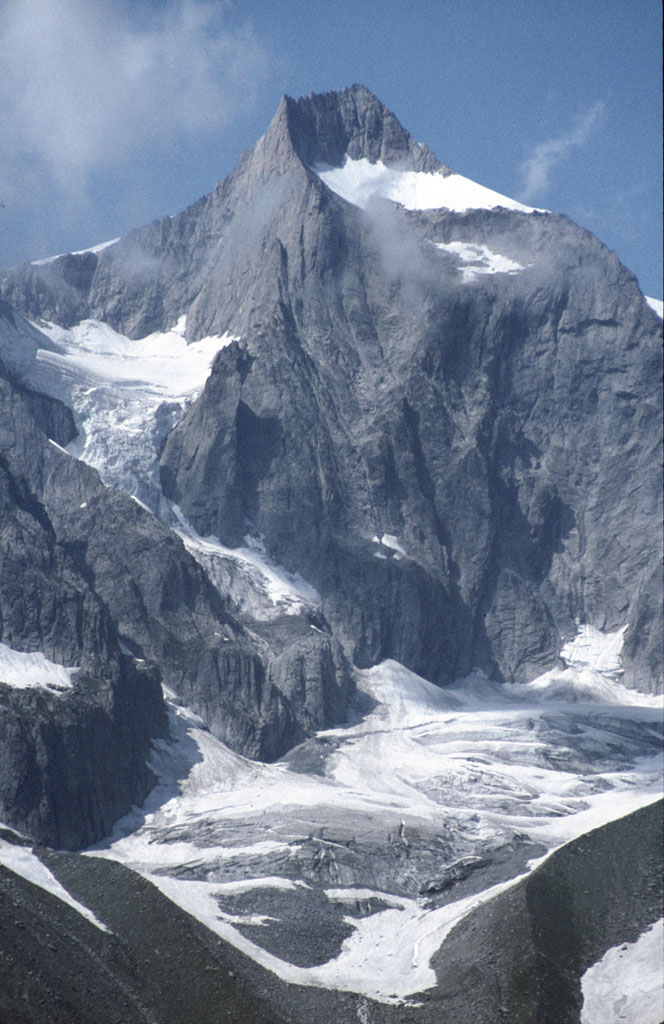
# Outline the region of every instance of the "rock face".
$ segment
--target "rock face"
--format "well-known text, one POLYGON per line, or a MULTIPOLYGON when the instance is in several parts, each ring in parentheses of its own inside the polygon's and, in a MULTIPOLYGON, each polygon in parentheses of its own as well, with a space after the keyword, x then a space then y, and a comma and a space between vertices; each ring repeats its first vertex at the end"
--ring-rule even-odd
MULTIPOLYGON (((662 690, 661 327, 633 277, 599 241, 564 217, 529 209, 454 176, 362 85, 339 92, 282 102, 266 133, 216 189, 179 215, 146 226, 101 249, 19 266, 0 285, 0 820, 50 846, 74 850, 108 836, 118 819, 146 800, 106 856, 124 856, 134 871, 102 859, 41 852, 42 861, 112 927, 114 939, 80 924, 49 896, 32 900, 11 849, 0 879, 18 927, 36 920, 62 955, 96 963, 104 977, 94 1001, 48 970, 37 988, 41 999, 57 992, 59 1020, 93 1007, 133 1020, 179 1020, 192 1005, 201 1020, 466 1020, 579 1020, 579 977, 611 944, 633 940, 654 917, 655 889, 648 883, 658 852, 653 808, 568 844, 532 873, 528 863, 561 833, 548 826, 558 816, 585 814, 579 835, 624 768, 635 804, 652 791, 649 757, 659 742, 651 698, 614 710, 621 630, 623 683, 646 692, 662 690), (411 922, 516 878, 523 879, 472 913, 437 952, 414 949, 408 972, 428 963, 439 977, 406 1004, 336 963, 376 913, 411 922), (178 346, 190 356, 216 352, 208 377, 178 391, 145 369, 178 346), (37 651, 58 671, 75 669, 67 686, 25 685, 5 666, 37 651), (160 940, 146 953, 145 924, 107 889, 110 883, 143 907, 160 940), (511 686, 559 666, 562 651, 571 665, 529 695, 511 686), (505 753, 498 766, 478 748, 487 704, 487 745, 505 753), (571 717, 563 703, 605 699, 608 704, 571 717), (190 955, 198 1003, 183 1002, 190 955), (602 644, 601 663, 585 671, 584 651, 602 644), (171 897, 202 917, 200 926, 174 908, 171 897), (499 698, 517 709, 497 725, 499 698), (333 964, 335 973, 312 976, 297 971, 333 964), (431 686, 463 679, 457 692, 431 686), (253 766, 237 755, 283 764, 253 766)), ((22 1008, 27 990, 13 980, 0 1014, 22 1008)), ((22 945, 26 964, 40 959, 33 936, 22 945)))
MULTIPOLYGON (((64 693, 5 685, 0 667, 0 819, 54 846, 78 847, 106 835, 115 820, 146 795, 154 780, 146 765, 151 737, 165 735, 166 725, 156 667, 139 666, 120 651, 116 627, 93 585, 89 568, 58 527, 69 506, 95 491, 95 474, 50 443, 35 422, 35 396, 26 396, 0 375, 0 642, 20 652, 40 651, 55 663, 79 668, 73 689, 64 693), (54 512, 58 492, 66 497, 54 512)), ((63 425, 67 439, 67 418, 58 404, 42 399, 37 406, 42 421, 63 425)))
POLYGON ((524 680, 551 665, 577 619, 610 631, 628 622, 626 682, 651 689, 659 685, 658 601, 651 600, 653 566, 659 565, 659 330, 632 277, 597 240, 562 216, 498 210, 408 211, 383 202, 364 212, 332 194, 310 167, 363 157, 416 170, 440 167, 365 89, 282 103, 267 134, 213 194, 172 220, 149 226, 101 255, 89 292, 89 311, 132 334, 162 326, 186 310, 189 337, 230 329, 243 339, 220 354, 203 395, 168 438, 162 457, 162 485, 202 534, 214 533, 229 545, 239 544, 249 524, 265 535, 275 558, 312 581, 323 592, 325 613, 358 665, 392 657, 441 682, 478 666, 505 679, 524 680), (434 247, 459 243, 482 246, 520 263, 522 271, 465 279, 456 259, 434 247), (122 271, 141 252, 150 268, 151 284, 123 286, 122 271), (396 537, 406 556, 373 542, 385 535, 396 537))
MULTIPOLYGON (((658 397, 660 350, 657 319, 641 297, 635 280, 597 240, 561 216, 500 210, 408 211, 385 202, 361 210, 331 193, 309 167, 342 160, 342 141, 350 155, 397 162, 414 170, 421 165, 375 100, 359 89, 334 101, 330 96, 282 105, 264 139, 208 202, 216 207, 215 268, 207 293, 189 308, 194 333, 228 326, 243 339, 220 354, 202 397, 167 439, 162 458, 162 484, 200 531, 236 544, 249 523, 266 536, 277 559, 311 580, 324 595, 324 611, 358 665, 391 657, 440 682, 479 666, 505 679, 525 680, 550 665, 578 619, 609 631, 633 620, 646 600, 659 549, 658 397), (282 177, 269 178, 273 208, 261 227, 262 263, 236 249, 238 196, 255 189, 265 168, 277 167, 282 177), (464 279, 456 261, 435 249, 456 242, 485 247, 520 263, 521 271, 464 279), (353 134, 349 110, 363 105, 362 129, 353 134), (396 537, 396 546, 372 540, 396 537)), ((638 643, 629 653, 627 680, 654 688, 660 675, 638 643)), ((659 618, 656 601, 641 639, 645 645, 659 618)))
POLYGON ((7 482, 6 508, 30 518, 46 546, 42 562, 57 555, 90 582, 75 598, 88 608, 90 643, 62 626, 69 600, 45 601, 45 568, 28 609, 25 588, 4 587, 3 637, 78 663, 81 645, 106 658, 102 637, 116 628, 133 655, 157 661, 163 677, 235 750, 273 759, 321 726, 342 719, 351 685, 347 657, 361 667, 392 657, 433 681, 445 682, 478 667, 503 680, 526 680, 552 665, 579 621, 610 631, 627 624, 624 681, 645 690, 661 687, 660 599, 661 503, 658 323, 632 276, 600 242, 562 216, 511 209, 410 209, 377 197, 360 209, 333 192, 315 170, 355 160, 446 178, 451 174, 362 86, 338 93, 282 102, 269 129, 229 178, 182 214, 138 230, 106 249, 20 267, 3 282, 2 292, 21 314, 67 326, 92 315, 133 337, 166 327, 185 312, 189 341, 228 330, 240 338, 219 352, 203 392, 168 435, 161 456, 161 487, 198 531, 235 548, 249 531, 262 536, 272 557, 316 586, 323 598, 321 634, 300 618, 284 624, 279 640, 251 619, 239 620, 171 531, 46 443, 38 428, 66 444, 75 427, 63 406, 31 393, 25 383, 43 337, 3 305, 5 330, 22 338, 3 347, 22 413, 4 418, 4 448, 29 475, 7 482), (512 270, 486 273, 486 252, 512 270))
POLYGON ((166 735, 167 727, 159 682, 163 681, 200 713, 219 738, 246 755, 271 761, 320 728, 343 718, 353 684, 347 659, 327 630, 311 635, 310 622, 293 617, 283 638, 263 638, 235 619, 205 573, 172 531, 129 497, 102 484, 96 472, 61 449, 76 435, 73 416, 58 400, 34 392, 21 383, 39 347, 48 347, 47 339, 4 304, 0 310, 1 352, 12 365, 0 368, 0 643, 17 652, 41 652, 54 663, 78 668, 74 689, 61 693, 4 686, 0 667, 0 819, 55 847, 77 848, 107 835, 115 821, 146 796, 155 779, 146 766, 153 739, 166 735))

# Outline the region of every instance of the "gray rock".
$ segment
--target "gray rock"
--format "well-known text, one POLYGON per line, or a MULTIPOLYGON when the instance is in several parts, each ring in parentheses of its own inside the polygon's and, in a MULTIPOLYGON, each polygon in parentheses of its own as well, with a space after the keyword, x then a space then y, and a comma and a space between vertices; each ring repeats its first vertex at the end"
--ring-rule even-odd
POLYGON ((478 666, 503 679, 527 680, 550 666, 580 620, 609 631, 633 619, 638 604, 643 628, 627 649, 627 681, 647 689, 662 686, 652 635, 660 621, 658 601, 638 597, 661 553, 659 388, 661 360, 658 323, 630 274, 596 238, 561 216, 496 211, 405 213, 387 204, 365 214, 332 194, 307 168, 322 156, 338 163, 343 140, 358 155, 383 153, 385 130, 377 101, 353 91, 281 106, 268 133, 213 196, 204 217, 219 227, 214 273, 188 312, 193 336, 229 325, 243 340, 220 353, 204 393, 168 438, 162 457, 162 484, 200 531, 237 545, 249 524, 264 534, 275 557, 313 582, 323 593, 325 615, 359 665, 390 656, 440 682, 478 666), (496 275, 470 284, 461 282, 454 258, 439 256, 430 241, 483 243, 526 267, 516 276, 496 275), (260 237, 234 248, 237 196, 252 195, 270 170, 282 183, 260 237), (385 534, 397 536, 407 558, 370 541, 385 534), (359 95, 372 107, 350 130, 359 95))
MULTIPOLYGON (((275 648, 274 638, 262 638, 236 620, 207 576, 173 532, 125 494, 103 486, 96 472, 58 448, 75 434, 72 415, 60 402, 29 391, 20 381, 39 347, 48 347, 47 339, 4 305, 0 327, 0 350, 11 358, 16 371, 11 380, 1 381, 4 401, 0 443, 0 465, 8 470, 3 585, 0 589, 1 639, 20 650, 40 650, 55 661, 72 666, 127 657, 158 664, 162 680, 201 714, 219 738, 246 755, 272 760, 316 730, 345 717, 345 700, 352 687, 348 664, 329 637, 319 634, 307 644, 307 657, 298 657, 294 671, 304 687, 309 666, 313 673, 311 692, 306 701, 289 695, 287 647, 311 628, 297 616, 288 619, 284 635, 275 648), (31 516, 39 521, 40 531, 22 522, 31 516), (75 581, 69 592, 64 582, 73 577, 75 581), (279 654, 276 673, 269 666, 279 654), (45 430, 57 444, 48 443, 45 430)), ((148 730, 142 741, 143 761, 148 754, 150 737, 163 733, 164 721, 159 728, 148 730)))
POLYGON ((81 489, 90 471, 54 448, 38 428, 32 413, 35 404, 0 378, 0 641, 18 651, 40 651, 55 663, 78 667, 73 689, 63 694, 17 689, 0 681, 0 819, 48 844, 76 848, 106 835, 115 820, 144 798, 154 781, 146 765, 152 737, 166 734, 166 725, 158 674, 153 665, 140 667, 120 651, 116 628, 75 551, 59 534, 44 503, 44 488, 36 486, 60 466, 66 470, 60 484, 77 483, 81 489))
POLYGON ((168 327, 185 312, 189 340, 230 330, 242 339, 221 352, 202 396, 170 434, 162 455, 162 485, 201 534, 214 533, 229 546, 239 545, 248 528, 264 534, 272 556, 316 585, 324 597, 324 615, 350 657, 362 666, 391 656, 440 683, 478 667, 506 680, 526 680, 553 665, 578 620, 608 631, 628 623, 625 681, 645 689, 661 688, 661 603, 649 575, 661 559, 661 351, 658 320, 643 299, 635 279, 597 239, 562 216, 506 210, 408 211, 384 201, 360 211, 330 191, 311 168, 320 163, 339 165, 347 155, 409 169, 449 173, 363 86, 296 101, 284 97, 267 132, 214 191, 182 213, 133 232, 76 269, 67 257, 9 275, 2 288, 21 310, 57 317, 57 300, 34 298, 50 287, 67 305, 73 288, 88 312, 134 337, 168 327), (521 264, 522 271, 463 280, 458 258, 431 245, 457 241, 483 245, 521 264), (397 537, 406 557, 371 538, 397 537))

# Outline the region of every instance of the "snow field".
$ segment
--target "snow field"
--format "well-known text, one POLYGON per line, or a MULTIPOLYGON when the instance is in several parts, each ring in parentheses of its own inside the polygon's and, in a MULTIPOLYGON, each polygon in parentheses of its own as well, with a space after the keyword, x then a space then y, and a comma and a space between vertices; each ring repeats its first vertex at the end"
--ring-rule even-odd
POLYGON ((410 210, 445 209, 460 212, 470 209, 493 209, 501 207, 525 213, 536 212, 532 208, 474 182, 459 174, 430 173, 401 170, 387 166, 380 161, 372 164, 366 157, 355 161, 346 156, 342 167, 330 167, 326 165, 317 165, 314 170, 325 184, 349 203, 364 209, 376 198, 387 199, 396 202, 410 210))
POLYGON ((72 688, 73 684, 72 676, 79 670, 74 667, 68 668, 50 661, 41 652, 23 652, 17 651, 0 642, 0 681, 19 689, 43 689, 55 694, 64 692, 72 688))
POLYGON ((602 958, 585 973, 581 981, 583 998, 580 1024, 642 1024, 660 1024, 664 1019, 664 920, 660 920, 643 933, 634 943, 617 946, 608 950, 602 958))
POLYGON ((471 283, 479 277, 484 275, 507 274, 513 275, 523 270, 524 266, 503 255, 496 253, 483 244, 476 244, 464 242, 453 242, 449 243, 433 243, 437 249, 457 256, 464 264, 461 268, 462 279, 464 283, 471 283))
MULTIPOLYGON (((565 648, 568 667, 523 686, 501 687, 477 674, 444 691, 392 661, 358 673, 360 688, 375 701, 374 710, 359 722, 319 734, 336 741, 337 748, 325 765, 326 776, 295 774, 285 764, 261 765, 237 756, 200 728, 197 717, 171 703, 174 743, 158 745, 151 764, 161 780, 142 812, 121 821, 107 845, 89 852, 116 858, 148 877, 171 899, 229 942, 288 982, 352 991, 385 1002, 403 1001, 436 983, 430 960, 454 925, 481 903, 514 884, 522 875, 432 910, 427 901, 351 886, 325 890, 325 899, 341 903, 375 897, 388 906, 367 916, 344 918, 354 929, 335 958, 315 967, 299 967, 261 947, 259 935, 243 936, 235 924, 267 925, 266 915, 224 915, 217 902, 228 889, 230 871, 238 874, 229 884, 261 889, 279 864, 297 864, 298 850, 313 830, 360 813, 372 828, 384 821, 385 834, 400 818, 402 839, 417 855, 417 822, 446 826, 450 841, 466 852, 471 841, 482 854, 520 834, 551 849, 657 799, 661 794, 661 760, 647 743, 661 730, 661 699, 633 693, 616 682, 622 632, 606 635, 582 626, 576 639, 565 648), (188 881, 171 875, 184 863, 199 876, 188 881)), ((280 879, 284 887, 294 884, 291 877, 280 879)))

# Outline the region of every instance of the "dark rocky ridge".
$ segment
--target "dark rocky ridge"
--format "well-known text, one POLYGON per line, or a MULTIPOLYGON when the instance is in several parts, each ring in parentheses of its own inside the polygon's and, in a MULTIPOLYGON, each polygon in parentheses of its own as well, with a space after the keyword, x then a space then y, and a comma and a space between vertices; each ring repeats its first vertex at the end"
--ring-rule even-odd
POLYGON ((68 889, 76 889, 84 903, 101 901, 96 914, 112 929, 105 933, 60 900, 0 866, 0 1024, 80 1024, 180 1024, 185 1019, 207 1024, 285 1024, 283 1020, 241 975, 235 950, 229 953, 204 928, 173 905, 148 882, 119 864, 90 858, 42 852, 43 858, 68 889))
MULTIPOLYGON (((262 1024, 322 1022, 388 1024, 492 1024, 504 1018, 522 1024, 580 1024, 582 974, 611 947, 634 941, 661 915, 662 885, 661 878, 662 804, 658 801, 563 846, 521 881, 471 913, 454 928, 432 960, 439 982, 403 1006, 376 1002, 350 992, 289 985, 213 935, 123 865, 92 857, 40 851, 42 859, 68 891, 113 931, 104 934, 56 898, 0 867, 0 1020, 5 1024, 53 1022, 85 1024, 91 1019, 167 1024, 192 1016, 200 1024, 262 1024)), ((364 913, 375 913, 379 906, 364 906, 364 913)))

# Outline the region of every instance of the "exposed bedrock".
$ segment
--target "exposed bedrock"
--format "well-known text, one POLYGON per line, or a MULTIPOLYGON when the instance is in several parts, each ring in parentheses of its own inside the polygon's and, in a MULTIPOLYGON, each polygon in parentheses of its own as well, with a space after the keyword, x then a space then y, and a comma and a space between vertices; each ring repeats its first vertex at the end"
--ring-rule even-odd
POLYGON ((146 766, 152 738, 165 735, 167 727, 156 666, 139 666, 121 652, 114 621, 94 588, 90 574, 58 530, 57 519, 46 506, 47 481, 53 476, 66 491, 73 487, 72 501, 78 503, 96 475, 51 445, 37 425, 35 411, 42 422, 67 425, 67 419, 55 405, 21 392, 0 376, 0 642, 16 652, 41 652, 49 661, 79 670, 72 677, 73 687, 63 692, 17 688, 0 680, 0 818, 47 844, 75 848, 103 837, 118 817, 144 798, 154 781, 146 766))
POLYGON ((503 679, 525 680, 552 666, 578 620, 608 632, 628 624, 624 681, 645 689, 661 688, 661 601, 653 598, 651 573, 661 561, 661 324, 639 291, 637 281, 597 239, 561 215, 505 209, 409 210, 383 199, 355 207, 327 188, 315 169, 361 158, 394 168, 449 173, 363 86, 338 93, 282 101, 269 129, 226 180, 182 213, 139 229, 103 250, 16 269, 1 286, 21 312, 67 322, 93 315, 134 338, 169 327, 186 312, 188 340, 230 331, 242 339, 220 353, 203 395, 173 431, 162 454, 162 485, 200 532, 237 546, 248 531, 261 532, 271 554, 321 589, 327 620, 361 664, 389 654, 441 682, 476 665, 503 679), (476 245, 513 262, 510 272, 472 273, 449 245, 476 245), (383 559, 387 603, 382 609, 372 564, 383 559))
MULTIPOLYGON (((440 682, 479 666, 504 679, 525 680, 554 665, 562 643, 575 634, 575 619, 609 632, 630 622, 626 681, 646 689, 661 685, 657 638, 661 612, 649 579, 661 553, 658 397, 661 354, 656 320, 640 296, 635 281, 597 241, 563 218, 533 215, 521 232, 535 257, 555 245, 560 261, 522 272, 522 278, 465 290, 451 279, 440 292, 399 276, 387 289, 361 212, 328 196, 314 249, 286 223, 273 224, 273 272, 253 282, 243 306, 271 310, 243 339, 220 352, 202 396, 170 434, 162 454, 162 485, 202 534, 215 533, 227 545, 239 544, 247 530, 263 533, 273 556, 314 583, 323 594, 325 615, 360 665, 390 656, 440 682), (313 275, 322 254, 333 266, 328 275, 313 275)), ((406 218, 415 239, 449 233, 453 214, 435 213, 406 218)), ((512 239, 508 214, 485 213, 491 231, 512 239)))
POLYGON ((155 780, 147 767, 152 740, 168 731, 159 682, 164 681, 203 716, 217 735, 243 754, 272 760, 315 731, 343 718, 352 683, 347 662, 336 641, 319 631, 302 641, 300 635, 309 624, 301 624, 275 648, 237 622, 179 538, 127 496, 103 486, 96 472, 68 455, 45 437, 44 426, 65 444, 70 438, 71 421, 61 405, 0 379, 0 642, 17 652, 40 652, 53 663, 76 669, 71 690, 19 689, 0 680, 0 818, 46 844, 74 849, 107 835, 114 821, 143 800, 155 780))

